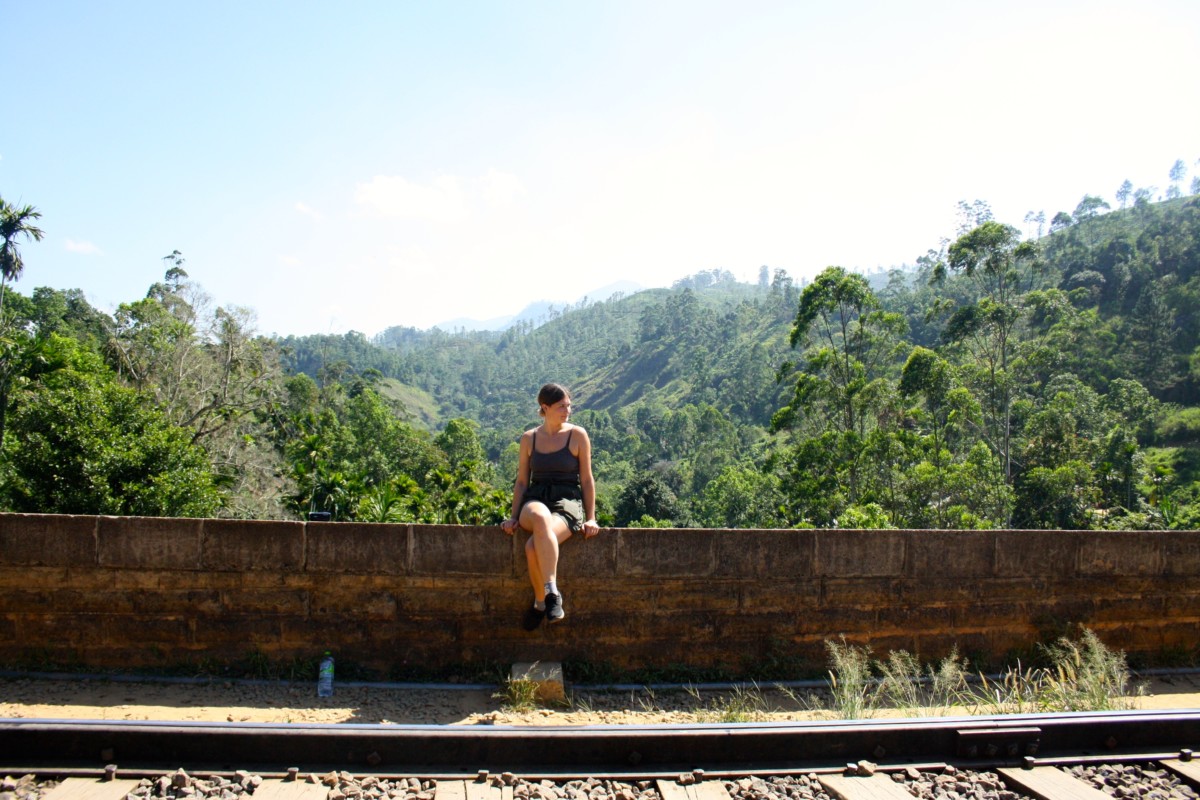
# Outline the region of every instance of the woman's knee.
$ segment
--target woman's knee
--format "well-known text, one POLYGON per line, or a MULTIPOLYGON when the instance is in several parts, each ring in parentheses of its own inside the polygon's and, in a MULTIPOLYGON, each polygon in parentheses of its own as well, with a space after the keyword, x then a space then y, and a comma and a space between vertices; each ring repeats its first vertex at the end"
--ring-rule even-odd
POLYGON ((553 517, 549 510, 544 505, 531 503, 525 506, 522 511, 520 521, 522 526, 534 533, 544 532, 550 528, 553 517))

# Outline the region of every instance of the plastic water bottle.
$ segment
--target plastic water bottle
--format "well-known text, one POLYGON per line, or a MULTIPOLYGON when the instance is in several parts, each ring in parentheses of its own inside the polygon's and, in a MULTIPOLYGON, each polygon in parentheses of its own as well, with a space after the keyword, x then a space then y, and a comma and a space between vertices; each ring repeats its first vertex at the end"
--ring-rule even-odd
POLYGON ((317 691, 319 697, 331 697, 333 693, 334 665, 334 660, 328 650, 320 663, 318 680, 317 691))

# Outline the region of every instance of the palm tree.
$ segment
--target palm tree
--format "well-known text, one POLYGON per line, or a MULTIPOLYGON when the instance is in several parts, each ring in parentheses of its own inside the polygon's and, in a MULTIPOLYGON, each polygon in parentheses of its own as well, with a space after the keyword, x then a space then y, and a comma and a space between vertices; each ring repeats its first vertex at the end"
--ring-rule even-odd
POLYGON ((0 198, 0 260, 0 312, 2 312, 5 289, 8 281, 17 279, 23 270, 24 265, 17 243, 19 237, 40 241, 45 233, 30 223, 40 218, 42 214, 29 205, 17 207, 0 198))
POLYGON ((44 232, 30 223, 42 215, 29 205, 19 208, 8 203, 0 197, 0 289, 0 449, 3 445, 9 392, 16 364, 15 351, 18 342, 13 336, 14 332, 3 319, 3 301, 7 282, 20 277, 24 264, 16 244, 19 236, 41 241, 44 232))

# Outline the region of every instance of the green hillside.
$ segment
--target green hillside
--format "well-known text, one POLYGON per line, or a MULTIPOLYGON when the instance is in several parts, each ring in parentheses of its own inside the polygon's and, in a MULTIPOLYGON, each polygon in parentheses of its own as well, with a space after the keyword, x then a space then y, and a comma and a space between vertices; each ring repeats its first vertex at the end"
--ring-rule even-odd
MULTIPOLYGON (((773 472, 771 509, 760 514, 778 524, 831 524, 839 513, 864 514, 875 524, 931 524, 931 515, 903 510, 896 494, 904 481, 893 473, 943 472, 942 503, 956 512, 935 514, 937 524, 1011 524, 1022 497, 1038 501, 1023 524, 1096 524, 1088 509, 1102 504, 1117 479, 1104 437, 1137 442, 1119 518, 1129 525, 1150 524, 1194 492, 1198 429, 1196 355, 1198 332, 1196 197, 1105 213, 1082 214, 1014 256, 1020 244, 1015 230, 991 222, 1001 240, 977 242, 978 269, 950 243, 909 267, 874 276, 866 290, 875 306, 837 309, 852 328, 849 338, 883 335, 869 315, 891 314, 899 327, 887 357, 857 378, 872 394, 851 396, 852 386, 843 387, 841 412, 877 419, 853 429, 836 425, 837 379, 805 363, 820 353, 789 345, 802 289, 778 272, 771 288, 717 280, 701 287, 656 290, 573 309, 537 327, 526 325, 501 334, 387 333, 375 342, 395 358, 394 375, 445 401, 441 417, 465 416, 478 422, 490 458, 498 463, 520 430, 536 422, 531 398, 542 381, 556 380, 574 388, 579 421, 601 431, 598 469, 607 473, 610 507, 638 481, 690 508, 671 512, 708 525, 717 521, 694 513, 720 471, 737 467, 756 480, 773 472), (915 346, 934 352, 953 374, 958 408, 946 413, 946 442, 960 450, 916 456, 931 410, 902 378, 915 346), (869 492, 848 491, 835 463, 857 464, 878 464, 895 447, 909 450, 869 492), (726 430, 720 452, 687 441, 696 418, 706 412, 726 430), (1096 408, 1066 413, 1075 429, 1054 433, 1069 440, 1050 444, 1040 427, 1065 413, 1056 404, 1082 402, 1096 408), (990 516, 968 510, 985 500, 951 488, 954 479, 970 485, 1002 484, 988 500, 990 516), (806 415, 771 421, 781 408, 792 412, 797 378, 805 380, 806 415), (1114 408, 1113 388, 1145 399, 1140 410, 1114 408), (829 503, 788 505, 788 491, 832 497, 829 503), (1008 441, 996 439, 999 389, 1003 388, 1008 441), (988 362, 1001 335, 1008 341, 1005 366, 988 362), (1008 259, 1003 269, 989 276, 985 259, 1008 259), (983 451, 1005 460, 989 468, 983 451), (893 417, 897 427, 889 432, 879 418, 893 417), (995 293, 1010 271, 1007 295, 995 293), (1006 327, 994 324, 1005 313, 1014 315, 1006 327)), ((847 333, 824 331, 826 347, 848 352, 847 333)))
POLYGON ((371 339, 360 333, 268 339, 253 334, 244 311, 205 308, 179 259, 143 298, 124 303, 110 316, 90 307, 80 292, 36 289, 28 298, 3 286, 0 354, 0 507, 22 511, 293 517, 324 510, 341 519, 491 523, 506 516, 518 435, 538 421, 534 394, 548 380, 572 387, 577 421, 593 435, 601 520, 607 524, 725 526, 1176 528, 1200 525, 1200 197, 1152 203, 1143 194, 1128 209, 1106 211, 1104 202, 1087 196, 1073 214, 1059 214, 1046 235, 1029 239, 977 203, 954 240, 940 243, 912 265, 868 277, 831 266, 801 286, 779 269, 750 286, 719 270, 696 273, 674 286, 556 310, 540 324, 524 322, 502 332, 451 332, 395 327, 371 339))

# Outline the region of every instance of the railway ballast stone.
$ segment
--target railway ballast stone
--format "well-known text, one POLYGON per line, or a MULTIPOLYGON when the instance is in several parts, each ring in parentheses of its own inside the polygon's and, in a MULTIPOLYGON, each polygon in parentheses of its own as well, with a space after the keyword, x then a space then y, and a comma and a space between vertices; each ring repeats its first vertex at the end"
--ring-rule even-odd
POLYGON ((899 777, 909 791, 922 800, 1029 800, 1023 796, 1004 788, 1004 784, 996 773, 960 770, 948 765, 941 773, 919 772, 911 768, 901 773, 895 773, 893 777, 899 777), (918 775, 912 778, 914 772, 918 775))
POLYGON ((37 800, 58 785, 57 781, 39 781, 36 775, 28 774, 18 778, 7 776, 0 780, 0 800, 37 800))
POLYGON ((1200 795, 1180 778, 1167 770, 1136 764, 1103 764, 1092 766, 1078 766, 1069 768, 1068 772, 1073 776, 1116 798, 1146 798, 1150 800, 1196 800, 1200 795))
POLYGON ((732 797, 738 800, 831 800, 829 796, 819 782, 815 774, 800 776, 778 776, 767 778, 744 778, 723 783, 726 789, 732 797))

